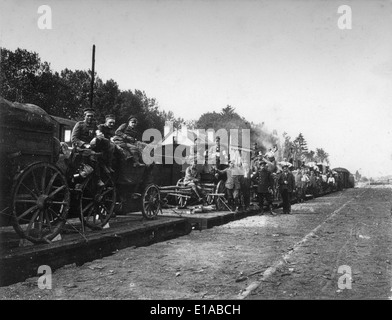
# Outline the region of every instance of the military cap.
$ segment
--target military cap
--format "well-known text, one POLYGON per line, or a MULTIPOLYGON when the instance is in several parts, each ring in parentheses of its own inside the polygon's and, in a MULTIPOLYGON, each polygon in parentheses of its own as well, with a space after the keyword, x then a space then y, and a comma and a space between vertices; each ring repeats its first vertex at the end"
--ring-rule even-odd
POLYGON ((136 119, 137 121, 137 117, 134 115, 130 115, 128 119, 128 123, 131 119, 136 119))
POLYGON ((108 114, 110 115, 106 115, 105 118, 106 119, 111 119, 115 120, 115 116, 112 114, 108 114))
POLYGON ((90 113, 94 113, 95 115, 95 110, 92 108, 85 108, 83 111, 84 114, 90 113))

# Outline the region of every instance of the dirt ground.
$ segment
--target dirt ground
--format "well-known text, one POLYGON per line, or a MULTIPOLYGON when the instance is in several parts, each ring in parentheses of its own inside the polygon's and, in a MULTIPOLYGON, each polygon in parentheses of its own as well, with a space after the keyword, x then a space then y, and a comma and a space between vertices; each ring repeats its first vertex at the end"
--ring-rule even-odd
POLYGON ((155 299, 159 300, 186 299, 204 300, 225 299, 388 299, 392 297, 392 231, 391 211, 392 203, 392 187, 374 186, 366 188, 357 188, 331 194, 292 206, 293 215, 282 215, 282 209, 277 209, 278 216, 258 215, 249 217, 203 231, 193 231, 186 236, 144 247, 122 249, 111 256, 79 266, 69 265, 55 271, 52 276, 52 289, 39 289, 37 285, 38 276, 23 282, 0 288, 0 299, 73 299, 155 299), (347 287, 340 290, 341 276, 347 277, 343 284, 347 287), (349 271, 351 270, 351 289, 347 288, 349 271), (345 273, 338 269, 342 266, 347 266, 345 273))

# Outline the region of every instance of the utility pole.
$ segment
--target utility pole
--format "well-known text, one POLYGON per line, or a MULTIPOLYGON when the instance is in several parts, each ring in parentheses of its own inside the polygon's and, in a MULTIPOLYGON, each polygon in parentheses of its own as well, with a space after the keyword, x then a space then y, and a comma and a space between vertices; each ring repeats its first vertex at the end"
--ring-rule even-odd
POLYGON ((94 87, 95 69, 95 45, 93 45, 92 58, 92 77, 91 81, 90 98, 90 107, 93 108, 93 95, 94 87))

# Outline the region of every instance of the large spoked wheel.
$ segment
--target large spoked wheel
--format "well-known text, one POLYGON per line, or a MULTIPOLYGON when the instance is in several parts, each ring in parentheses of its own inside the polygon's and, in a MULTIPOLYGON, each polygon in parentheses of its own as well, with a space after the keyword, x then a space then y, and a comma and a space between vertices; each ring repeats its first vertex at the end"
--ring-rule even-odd
POLYGON ((211 205, 214 204, 215 198, 215 197, 209 194, 207 194, 206 197, 206 203, 207 205, 211 205))
POLYGON ((149 220, 155 219, 158 213, 161 209, 161 199, 159 187, 154 184, 149 184, 146 188, 143 193, 142 198, 142 213, 145 218, 149 220))
POLYGON ((215 188, 216 187, 207 185, 208 186, 204 186, 203 188, 205 192, 205 203, 206 205, 210 205, 214 204, 215 200, 215 196, 214 196, 210 194, 215 192, 214 191, 215 188))
POLYGON ((98 186, 97 182, 97 178, 91 175, 83 182, 82 187, 80 201, 80 209, 82 214, 84 221, 84 225, 94 230, 102 229, 108 222, 113 214, 116 202, 116 190, 112 179, 108 174, 101 172, 101 179, 104 184, 103 186, 98 186))
MULTIPOLYGON (((176 196, 177 200, 177 203, 180 208, 185 208, 188 202, 188 197, 180 196, 176 196)), ((184 178, 180 178, 177 182, 176 186, 184 186, 184 178)))
MULTIPOLYGON (((226 195, 226 191, 225 182, 224 180, 220 180, 217 185, 216 188, 216 193, 218 193, 226 195)), ((222 199, 219 199, 221 198, 217 196, 215 200, 216 202, 216 209, 219 211, 223 210, 227 210, 226 206, 222 203, 222 199)))
POLYGON ((48 243, 61 232, 66 220, 70 204, 70 193, 65 176, 61 173, 60 169, 54 165, 42 162, 33 164, 24 169, 15 179, 12 190, 12 202, 13 226, 18 235, 34 243, 48 243))

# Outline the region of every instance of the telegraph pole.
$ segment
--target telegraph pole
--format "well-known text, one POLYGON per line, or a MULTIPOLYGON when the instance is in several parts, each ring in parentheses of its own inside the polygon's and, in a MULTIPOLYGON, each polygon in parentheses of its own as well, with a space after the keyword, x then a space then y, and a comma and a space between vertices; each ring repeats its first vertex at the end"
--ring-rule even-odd
POLYGON ((93 108, 93 97, 94 87, 95 69, 95 45, 93 45, 92 58, 92 77, 91 81, 90 98, 90 107, 93 108))

